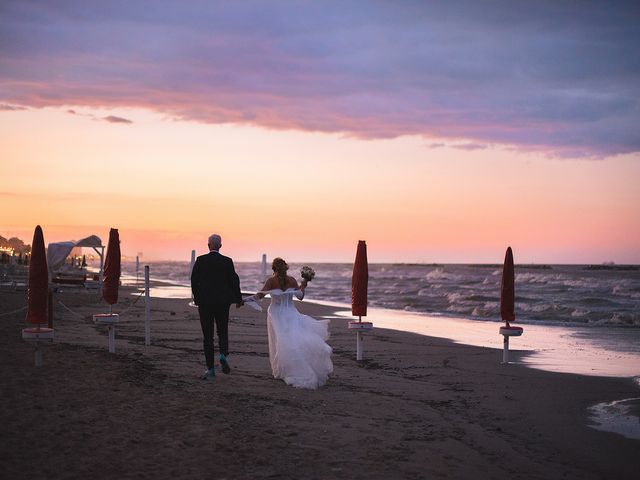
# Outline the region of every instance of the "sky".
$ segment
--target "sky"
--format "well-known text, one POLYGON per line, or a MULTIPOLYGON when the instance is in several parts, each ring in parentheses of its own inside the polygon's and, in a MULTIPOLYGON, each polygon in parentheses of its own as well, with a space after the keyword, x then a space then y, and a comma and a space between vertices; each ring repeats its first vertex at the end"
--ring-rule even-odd
POLYGON ((258 261, 263 253, 293 261, 353 261, 358 240, 366 240, 370 262, 500 263, 507 246, 512 246, 516 263, 640 263, 640 7, 637 2, 389 1, 154 1, 4 1, 0 2, 0 235, 31 241, 35 224, 43 227, 46 242, 77 240, 95 233, 107 242, 109 228, 119 228, 123 255, 151 260, 189 260, 192 248, 204 254, 208 235, 215 232, 223 236, 223 252, 240 261, 258 261))

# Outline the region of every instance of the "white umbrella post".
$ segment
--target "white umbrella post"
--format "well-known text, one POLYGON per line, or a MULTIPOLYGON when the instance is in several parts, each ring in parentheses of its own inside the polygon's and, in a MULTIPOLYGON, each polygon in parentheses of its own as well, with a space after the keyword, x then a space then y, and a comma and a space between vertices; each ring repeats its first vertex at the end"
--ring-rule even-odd
POLYGON ((350 321, 348 327, 351 330, 356 330, 356 359, 359 361, 363 360, 364 356, 364 333, 372 330, 373 326, 372 322, 362 322, 360 315, 359 321, 350 321))
POLYGON ((150 278, 149 265, 145 265, 144 269, 145 287, 145 345, 149 346, 151 342, 150 325, 150 287, 150 278))
POLYGON ((115 353, 115 327, 113 324, 109 324, 108 327, 108 351, 111 353, 115 353))
MULTIPOLYGON (((189 275, 191 276, 194 266, 196 259, 196 250, 192 250, 191 255, 191 259, 189 275)), ((191 294, 191 300, 188 305, 188 306, 193 307, 198 307, 195 303, 193 298, 193 294, 191 294)))
POLYGON ((509 337, 514 336, 521 336, 523 332, 523 327, 517 327, 506 325, 508 326, 501 327, 499 331, 500 334, 503 335, 503 359, 502 364, 509 364, 509 337))
POLYGON ((110 306, 110 314, 97 314, 93 315, 94 322, 100 324, 107 325, 108 331, 108 351, 111 353, 115 353, 115 326, 119 321, 119 315, 112 313, 112 306, 110 306))
POLYGON ((22 330, 22 339, 35 345, 35 367, 43 367, 43 353, 40 346, 52 343, 54 338, 54 329, 39 326, 34 328, 27 328, 22 330))

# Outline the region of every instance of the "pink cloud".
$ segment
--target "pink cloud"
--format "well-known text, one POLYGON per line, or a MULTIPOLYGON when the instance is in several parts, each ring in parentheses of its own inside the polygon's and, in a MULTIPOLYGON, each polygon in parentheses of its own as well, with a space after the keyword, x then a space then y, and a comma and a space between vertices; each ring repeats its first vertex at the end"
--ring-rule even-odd
POLYGON ((109 123, 117 123, 130 124, 134 123, 131 120, 121 117, 110 115, 105 117, 101 119, 109 123))
POLYGON ((489 146, 484 144, 470 143, 464 143, 466 144, 462 144, 452 145, 452 148, 463 150, 467 151, 482 150, 489 148, 489 146))
POLYGON ((19 111, 26 110, 27 108, 23 106, 10 105, 4 104, 0 104, 0 111, 19 111))
MULTIPOLYGON (((603 156, 640 151, 639 123, 640 74, 635 51, 626 39, 640 36, 640 27, 621 5, 617 15, 586 4, 578 12, 550 3, 543 9, 516 6, 504 0, 486 7, 468 1, 463 9, 436 2, 389 4, 374 2, 364 11, 339 2, 305 3, 280 7, 252 1, 235 4, 208 3, 189 8, 160 0, 150 9, 143 3, 92 7, 90 15, 83 5, 70 3, 57 6, 9 2, 3 12, 3 64, 0 70, 0 100, 18 108, 71 105, 114 108, 129 107, 149 108, 176 118, 208 123, 236 123, 271 128, 339 133, 360 138, 391 138, 403 135, 419 135, 466 142, 455 148, 473 150, 500 143, 520 150, 539 150, 557 156, 603 156), (599 35, 607 40, 594 43, 599 35)), ((115 117, 104 121, 127 124, 127 118, 115 117)))

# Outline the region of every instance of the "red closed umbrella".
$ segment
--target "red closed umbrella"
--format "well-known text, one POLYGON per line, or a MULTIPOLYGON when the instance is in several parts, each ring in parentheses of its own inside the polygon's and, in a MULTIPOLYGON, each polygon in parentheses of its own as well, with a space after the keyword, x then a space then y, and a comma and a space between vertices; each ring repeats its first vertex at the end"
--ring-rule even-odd
POLYGON ((109 238, 104 268, 104 276, 102 290, 102 295, 106 302, 111 305, 117 303, 121 269, 121 258, 119 234, 117 229, 111 228, 109 234, 109 238))
POLYGON ((35 229, 32 244, 31 260, 29 266, 28 291, 28 310, 26 320, 27 323, 36 324, 48 324, 48 318, 47 312, 48 308, 48 272, 43 233, 42 228, 38 225, 35 229))
POLYGON ((509 321, 515 321, 515 288, 513 255, 511 247, 508 247, 505 256, 501 286, 500 309, 502 320, 506 321, 506 326, 509 327, 509 321))
POLYGON ((42 229, 39 225, 36 226, 32 243, 31 261, 29 265, 28 292, 28 309, 26 318, 26 322, 37 326, 22 329, 22 338, 35 344, 35 366, 40 368, 43 364, 43 354, 40 348, 40 344, 53 342, 54 332, 53 328, 42 327, 41 324, 48 324, 48 308, 49 294, 47 261, 46 257, 44 239, 42 229))
POLYGON ((352 283, 352 315, 361 317, 367 315, 367 302, 368 280, 368 267, 366 243, 362 240, 358 242, 356 257, 353 270, 352 283))

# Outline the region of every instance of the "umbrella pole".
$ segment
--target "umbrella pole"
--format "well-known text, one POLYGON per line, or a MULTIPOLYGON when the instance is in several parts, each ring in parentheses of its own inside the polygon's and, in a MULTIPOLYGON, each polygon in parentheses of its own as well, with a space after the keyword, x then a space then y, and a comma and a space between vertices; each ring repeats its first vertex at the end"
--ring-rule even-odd
MULTIPOLYGON (((362 346, 363 340, 362 335, 360 330, 359 329, 356 333, 357 339, 356 337, 357 343, 357 361, 361 361, 363 358, 363 344, 362 346)), ((359 323, 361 323, 361 316, 359 316, 359 323)))
POLYGON ((145 346, 149 346, 151 341, 150 324, 150 276, 149 265, 145 265, 144 269, 145 285, 145 346))
MULTIPOLYGON (((115 326, 110 323, 108 326, 108 349, 110 353, 115 353, 115 326)), ((113 315, 113 307, 114 306, 110 305, 110 316, 113 315)))
POLYGON ((509 336, 507 335, 503 335, 504 339, 503 346, 503 362, 501 363, 505 364, 509 363, 509 336))

